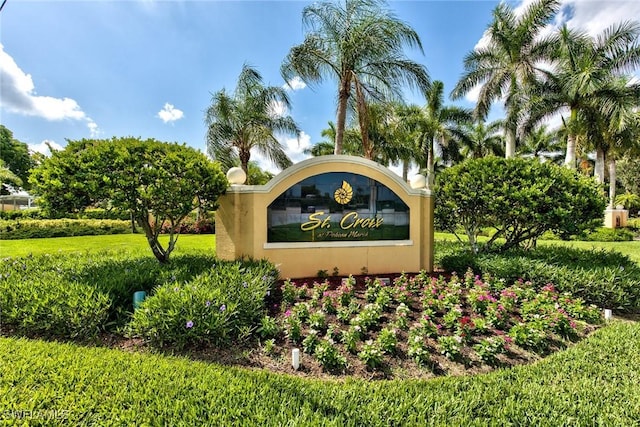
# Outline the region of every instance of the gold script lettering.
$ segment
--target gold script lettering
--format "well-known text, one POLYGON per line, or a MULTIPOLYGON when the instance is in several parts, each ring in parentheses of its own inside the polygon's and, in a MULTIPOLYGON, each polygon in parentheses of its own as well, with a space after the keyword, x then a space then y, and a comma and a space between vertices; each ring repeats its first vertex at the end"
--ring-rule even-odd
POLYGON ((359 218, 357 212, 350 212, 344 216, 340 222, 340 227, 345 230, 353 228, 361 228, 363 229, 367 228, 371 229, 378 228, 383 224, 383 218, 359 218))
POLYGON ((309 221, 302 224, 300 227, 302 231, 311 231, 317 228, 330 228, 330 215, 328 215, 323 219, 324 211, 320 211, 309 215, 309 221))

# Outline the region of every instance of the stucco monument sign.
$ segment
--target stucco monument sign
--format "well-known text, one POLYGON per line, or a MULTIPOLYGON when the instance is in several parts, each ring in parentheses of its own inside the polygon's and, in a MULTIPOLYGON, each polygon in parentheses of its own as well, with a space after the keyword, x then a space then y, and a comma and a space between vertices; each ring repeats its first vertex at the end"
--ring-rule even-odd
POLYGON ((413 188, 386 168, 374 162, 357 157, 333 155, 313 158, 297 164, 279 174, 264 186, 232 185, 220 200, 220 206, 216 214, 217 256, 223 259, 236 259, 244 256, 268 259, 278 265, 283 277, 303 277, 316 275, 319 270, 333 271, 336 267, 341 275, 359 274, 363 271, 373 274, 407 271, 432 270, 433 258, 433 203, 430 192, 423 188, 413 188))

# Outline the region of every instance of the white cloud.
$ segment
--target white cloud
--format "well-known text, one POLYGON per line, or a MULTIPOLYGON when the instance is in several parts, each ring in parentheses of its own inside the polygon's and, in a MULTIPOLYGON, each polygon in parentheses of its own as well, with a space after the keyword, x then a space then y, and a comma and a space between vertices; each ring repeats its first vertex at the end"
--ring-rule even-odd
POLYGON ((282 102, 280 101, 272 101, 270 105, 269 104, 269 109, 268 114, 272 117, 276 118, 279 117, 283 117, 288 114, 288 109, 286 105, 282 102))
POLYGON ((56 150, 54 151, 59 151, 63 149, 63 147, 55 142, 50 140, 45 140, 38 144, 29 144, 29 149, 34 152, 38 152, 48 156, 51 154, 51 149, 56 150))
POLYGON ((600 34, 604 30, 613 24, 633 20, 637 20, 640 15, 640 3, 636 0, 604 1, 572 0, 563 0, 563 13, 561 16, 566 22, 569 27, 583 30, 593 36, 600 34))
POLYGON ((176 108, 171 103, 165 103, 163 108, 159 111, 157 115, 165 124, 170 122, 174 122, 184 117, 184 112, 176 108))
POLYGON ((293 90, 295 91, 304 89, 307 85, 306 84, 299 76, 295 76, 283 86, 283 88, 293 90))
POLYGON ((481 90, 481 85, 476 85, 466 94, 464 98, 468 101, 474 103, 478 101, 481 90))
POLYGON ((43 118, 50 121, 57 121, 66 119, 85 120, 92 135, 97 131, 97 125, 81 108, 75 100, 70 98, 59 98, 37 95, 32 77, 21 69, 10 55, 4 51, 4 47, 0 43, 0 91, 3 95, 0 99, 0 106, 7 111, 18 114, 43 118))
POLYGON ((96 138, 99 136, 100 132, 98 126, 92 119, 88 119, 87 126, 89 129, 91 138, 96 138))

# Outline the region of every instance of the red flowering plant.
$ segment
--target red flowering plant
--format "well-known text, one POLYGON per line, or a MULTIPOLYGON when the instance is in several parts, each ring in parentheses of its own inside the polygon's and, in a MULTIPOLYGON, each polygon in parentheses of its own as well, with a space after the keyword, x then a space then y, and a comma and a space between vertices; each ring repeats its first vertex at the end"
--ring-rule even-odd
POLYGON ((456 327, 456 335, 460 336, 465 342, 469 341, 473 332, 475 328, 475 324, 471 317, 467 316, 461 316, 456 327))

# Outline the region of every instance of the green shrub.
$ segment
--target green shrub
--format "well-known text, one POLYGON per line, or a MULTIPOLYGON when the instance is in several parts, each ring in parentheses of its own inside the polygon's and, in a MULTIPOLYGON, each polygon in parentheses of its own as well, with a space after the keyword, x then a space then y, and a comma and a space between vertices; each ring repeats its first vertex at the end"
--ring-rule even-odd
POLYGON ((451 360, 458 360, 461 356, 462 338, 458 336, 440 336, 437 340, 440 351, 442 355, 451 360))
POLYGON ((267 315, 266 315, 260 319, 260 325, 258 329, 258 333, 262 339, 272 339, 276 337, 280 332, 280 327, 276 319, 267 315))
MULTIPOLYGON (((200 219, 190 216, 183 220, 174 232, 178 232, 181 234, 215 234, 215 222, 213 218, 201 217, 200 219)), ((161 233, 166 234, 171 231, 171 224, 168 222, 164 222, 161 233)))
POLYGON ((407 346, 407 356, 413 359, 418 365, 423 366, 427 364, 431 361, 431 352, 425 341, 425 336, 420 328, 411 329, 408 335, 407 346))
POLYGON ((113 220, 71 219, 59 219, 47 220, 28 219, 24 220, 0 220, 0 240, 39 238, 64 237, 91 235, 122 234, 131 233, 131 226, 129 221, 113 220))
POLYGON ((627 224, 627 228, 628 228, 634 231, 640 231, 640 218, 629 218, 627 224))
POLYGON ((397 334, 395 330, 387 327, 381 330, 378 335, 376 341, 379 347, 384 353, 392 355, 396 353, 398 340, 397 339, 397 334))
POLYGON ((546 230, 568 235, 578 234, 593 227, 595 221, 599 222, 606 203, 598 185, 591 179, 570 170, 548 163, 541 163, 536 159, 530 160, 519 158, 507 159, 495 157, 487 157, 480 159, 472 159, 447 169, 437 176, 435 218, 439 228, 456 233, 457 227, 463 227, 471 249, 477 253, 480 248, 477 238, 481 233, 492 236, 484 246, 489 247, 498 238, 504 239, 503 250, 520 246, 531 246, 546 230), (487 231, 487 227, 492 228, 495 232, 487 231))
POLYGON ((27 209, 6 211, 0 211, 0 219, 3 220, 29 219, 41 219, 42 211, 38 208, 31 208, 27 209))
POLYGON ((384 362, 383 357, 383 352, 380 347, 379 343, 369 340, 363 344, 362 349, 358 355, 359 359, 364 362, 368 369, 376 370, 382 367, 384 362))
POLYGON ((533 250, 514 250, 499 254, 483 253, 476 256, 458 246, 458 250, 452 250, 440 257, 439 265, 447 271, 465 271, 470 267, 476 274, 490 275, 494 278, 504 280, 506 285, 514 283, 520 279, 531 282, 539 288, 552 282, 560 292, 569 292, 574 296, 582 298, 586 303, 627 312, 640 312, 640 267, 626 256, 613 251, 575 249, 556 246, 540 247, 533 250))
POLYGON ((632 241, 634 238, 634 233, 630 230, 623 228, 616 228, 614 229, 601 227, 591 232, 586 233, 583 240, 592 241, 612 242, 623 241, 632 241))
POLYGON ((342 371, 346 368, 347 362, 345 357, 341 355, 333 343, 326 340, 321 340, 315 347, 314 356, 319 362, 323 369, 330 372, 342 371))
POLYGON ((162 285, 135 311, 130 327, 132 334, 142 337, 152 345, 158 347, 170 345, 180 348, 190 345, 210 343, 215 344, 229 343, 248 328, 257 328, 265 313, 265 298, 272 288, 277 276, 274 266, 266 262, 219 262, 208 271, 185 283, 175 282, 162 285))
POLYGON ((474 345, 473 348, 480 358, 483 361, 491 365, 494 365, 498 363, 497 355, 506 352, 506 342, 504 338, 499 336, 494 337, 486 338, 481 340, 478 344, 474 345))

